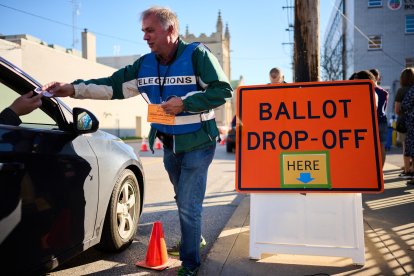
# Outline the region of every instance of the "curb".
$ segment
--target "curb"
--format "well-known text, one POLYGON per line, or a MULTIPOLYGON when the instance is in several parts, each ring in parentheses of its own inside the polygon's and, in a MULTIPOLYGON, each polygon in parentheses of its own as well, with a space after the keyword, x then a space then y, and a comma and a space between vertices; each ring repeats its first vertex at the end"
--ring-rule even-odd
POLYGON ((250 209, 250 195, 246 195, 242 200, 225 226, 207 255, 206 260, 202 264, 198 273, 198 275, 220 275, 228 259, 239 236, 239 234, 243 232, 243 228, 249 215, 250 209))

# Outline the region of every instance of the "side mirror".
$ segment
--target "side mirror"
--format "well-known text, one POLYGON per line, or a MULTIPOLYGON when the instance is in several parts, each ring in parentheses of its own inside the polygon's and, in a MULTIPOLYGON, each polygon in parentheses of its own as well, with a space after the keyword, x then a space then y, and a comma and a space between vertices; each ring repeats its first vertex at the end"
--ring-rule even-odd
POLYGON ((85 109, 76 107, 74 108, 73 109, 73 119, 75 132, 79 134, 90 133, 96 132, 99 127, 99 122, 97 118, 89 111, 85 109))

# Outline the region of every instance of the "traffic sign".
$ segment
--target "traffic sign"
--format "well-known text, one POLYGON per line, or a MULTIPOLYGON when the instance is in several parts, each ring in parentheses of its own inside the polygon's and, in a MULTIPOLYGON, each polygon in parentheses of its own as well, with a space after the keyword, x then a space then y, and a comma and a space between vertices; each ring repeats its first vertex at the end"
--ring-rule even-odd
POLYGON ((376 110, 376 99, 373 82, 366 80, 351 81, 321 82, 271 85, 241 86, 237 92, 236 161, 236 189, 241 192, 381 192, 383 188, 382 167, 376 110))

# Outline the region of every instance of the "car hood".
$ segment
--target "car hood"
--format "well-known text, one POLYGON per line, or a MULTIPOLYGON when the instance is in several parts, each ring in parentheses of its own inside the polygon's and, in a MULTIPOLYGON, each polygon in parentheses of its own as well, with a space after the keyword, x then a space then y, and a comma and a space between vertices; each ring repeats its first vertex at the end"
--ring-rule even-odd
POLYGON ((121 151, 131 159, 139 160, 139 156, 135 153, 133 148, 118 137, 102 130, 98 130, 95 132, 87 135, 91 143, 91 145, 94 149, 98 149, 97 153, 98 157, 114 150, 121 151))
POLYGON ((100 139, 111 140, 122 143, 124 143, 120 138, 114 135, 107 132, 101 130, 97 130, 96 132, 91 135, 93 136, 100 139))

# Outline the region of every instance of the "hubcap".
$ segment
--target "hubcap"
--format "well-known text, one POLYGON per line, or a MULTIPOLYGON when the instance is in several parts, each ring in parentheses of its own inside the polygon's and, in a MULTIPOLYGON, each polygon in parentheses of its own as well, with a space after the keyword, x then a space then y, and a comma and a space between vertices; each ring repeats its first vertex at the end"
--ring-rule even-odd
POLYGON ((136 193, 131 182, 128 178, 122 185, 118 198, 117 209, 117 214, 118 232, 121 238, 125 239, 129 238, 133 230, 136 217, 135 207, 136 193))

